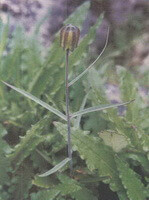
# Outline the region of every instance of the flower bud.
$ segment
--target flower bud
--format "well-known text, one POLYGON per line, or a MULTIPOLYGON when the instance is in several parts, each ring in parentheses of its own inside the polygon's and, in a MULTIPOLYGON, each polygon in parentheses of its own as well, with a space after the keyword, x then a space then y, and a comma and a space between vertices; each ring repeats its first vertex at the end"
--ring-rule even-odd
POLYGON ((79 39, 80 33, 80 32, 79 28, 70 24, 67 25, 63 27, 62 28, 60 32, 60 42, 61 48, 62 46, 64 50, 68 50, 72 51, 77 47, 79 39))

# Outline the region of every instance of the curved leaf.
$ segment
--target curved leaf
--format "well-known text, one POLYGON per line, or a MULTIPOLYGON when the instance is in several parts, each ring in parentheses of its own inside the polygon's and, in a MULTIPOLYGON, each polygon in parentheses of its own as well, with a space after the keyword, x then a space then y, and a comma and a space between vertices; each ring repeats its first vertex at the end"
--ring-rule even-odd
POLYGON ((65 159, 54 167, 50 170, 40 175, 37 176, 41 177, 45 177, 50 175, 54 173, 60 169, 66 164, 70 161, 70 158, 67 158, 65 159))
POLYGON ((109 27, 108 30, 106 40, 105 45, 103 49, 99 55, 93 63, 89 65, 86 69, 73 80, 69 83, 69 87, 70 86, 72 85, 77 81, 85 74, 90 70, 99 59, 105 50, 108 42, 109 32, 109 27))

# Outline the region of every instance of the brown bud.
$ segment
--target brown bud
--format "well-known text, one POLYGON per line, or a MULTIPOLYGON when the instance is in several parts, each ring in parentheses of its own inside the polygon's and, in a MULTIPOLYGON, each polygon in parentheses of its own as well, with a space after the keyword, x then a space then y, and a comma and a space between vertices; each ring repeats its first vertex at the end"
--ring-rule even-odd
POLYGON ((67 25, 63 27, 62 28, 60 32, 60 42, 61 48, 62 46, 64 50, 68 50, 72 51, 77 47, 79 39, 80 33, 80 32, 79 28, 70 24, 67 25))

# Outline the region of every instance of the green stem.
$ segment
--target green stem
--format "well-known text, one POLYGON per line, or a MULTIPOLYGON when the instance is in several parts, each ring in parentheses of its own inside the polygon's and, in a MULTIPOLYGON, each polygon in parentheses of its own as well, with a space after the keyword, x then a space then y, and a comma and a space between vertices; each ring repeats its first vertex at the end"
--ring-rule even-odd
POLYGON ((66 50, 66 61, 65 76, 65 82, 66 98, 66 109, 67 123, 68 139, 68 156, 70 159, 70 175, 72 175, 73 168, 72 157, 72 151, 71 136, 71 128, 70 119, 69 104, 69 92, 68 79, 69 65, 68 61, 69 55, 69 50, 66 50))

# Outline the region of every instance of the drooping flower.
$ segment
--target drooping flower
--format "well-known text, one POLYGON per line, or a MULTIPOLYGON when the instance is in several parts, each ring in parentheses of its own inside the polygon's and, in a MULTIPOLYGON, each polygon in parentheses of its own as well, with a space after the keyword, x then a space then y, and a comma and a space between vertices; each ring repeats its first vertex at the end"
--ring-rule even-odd
POLYGON ((70 24, 67 25, 63 27, 62 28, 60 31, 60 42, 61 48, 62 46, 64 50, 68 50, 72 51, 77 47, 80 35, 80 31, 79 28, 70 24))

